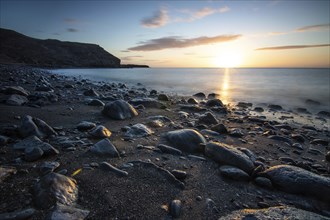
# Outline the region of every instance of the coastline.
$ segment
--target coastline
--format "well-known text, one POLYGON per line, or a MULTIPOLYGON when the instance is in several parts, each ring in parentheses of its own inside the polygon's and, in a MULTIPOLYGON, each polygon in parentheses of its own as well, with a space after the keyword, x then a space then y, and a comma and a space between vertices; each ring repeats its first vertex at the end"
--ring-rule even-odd
MULTIPOLYGON (((274 107, 271 111, 268 107, 262 110, 270 112, 269 117, 261 117, 249 114, 253 112, 252 103, 242 103, 238 105, 222 105, 218 102, 212 102, 218 98, 205 95, 185 97, 173 96, 144 88, 131 88, 123 83, 105 83, 54 74, 28 67, 0 66, 1 88, 8 86, 20 86, 29 93, 24 100, 12 100, 23 105, 13 105, 8 100, 11 94, 6 94, 4 89, 1 94, 0 115, 2 141, 0 167, 13 167, 15 172, 2 180, 0 189, 1 199, 0 213, 8 213, 29 208, 35 209, 31 219, 43 219, 52 212, 53 206, 45 209, 36 208, 33 188, 37 180, 42 177, 38 169, 46 161, 59 162, 59 167, 54 171, 70 176, 80 169, 83 169, 73 177, 79 187, 79 197, 75 206, 89 211, 88 219, 122 218, 150 219, 174 216, 171 201, 180 200, 180 219, 217 219, 234 211, 246 208, 256 209, 280 206, 291 206, 330 217, 328 201, 300 193, 289 193, 273 183, 269 188, 257 184, 254 175, 250 174, 247 180, 233 180, 224 176, 219 167, 226 164, 218 163, 202 152, 182 152, 181 156, 162 152, 158 146, 167 132, 183 129, 193 129, 203 135, 207 143, 212 142, 224 143, 234 147, 247 149, 255 154, 255 162, 266 170, 277 165, 285 164, 305 169, 330 181, 329 146, 329 129, 290 123, 291 116, 274 107), (50 144, 58 150, 58 154, 42 157, 33 161, 26 161, 26 153, 12 148, 24 139, 16 131, 20 128, 21 120, 27 115, 41 119, 54 129, 57 134, 42 138, 43 142, 50 144), (93 136, 90 130, 81 131, 76 127, 82 120, 106 127, 111 132, 110 141, 118 150, 120 157, 110 158, 109 156, 92 154, 90 150, 96 143, 105 137, 93 136), (105 104, 121 98, 131 104, 137 110, 138 115, 129 119, 121 120, 110 119, 101 113, 103 109, 102 103, 105 104), (141 138, 138 134, 126 135, 133 125, 140 123, 146 125, 153 131, 141 138), (118 177, 111 172, 106 172, 101 168, 104 161, 127 172, 128 176, 118 177), (167 179, 168 172, 173 173, 173 169, 185 174, 184 179, 172 174, 185 185, 185 189, 181 189, 167 179), (140 161, 147 162, 136 166, 130 161, 140 161), (218 124, 222 124, 226 129, 213 128, 218 124), (281 120, 275 120, 270 116, 277 114, 281 120), (142 98, 150 98, 139 102, 134 100, 142 98), (149 118, 160 115, 165 117, 149 118)), ((324 116, 322 120, 330 120, 324 116)))

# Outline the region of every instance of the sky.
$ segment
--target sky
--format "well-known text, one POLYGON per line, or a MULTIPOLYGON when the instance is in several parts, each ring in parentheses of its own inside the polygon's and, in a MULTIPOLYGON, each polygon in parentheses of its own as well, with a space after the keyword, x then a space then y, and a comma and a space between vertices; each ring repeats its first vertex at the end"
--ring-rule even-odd
POLYGON ((42 0, 35 1, 25 0, 0 0, 0 27, 17 31, 25 35, 41 39, 51 39, 98 44, 112 54, 120 58, 123 64, 145 64, 151 67, 256 67, 260 68, 275 67, 330 67, 330 1, 326 0, 304 1, 299 0, 289 1, 223 1, 201 0, 161 1, 151 0, 145 1, 137 0, 133 1, 63 0, 52 1, 42 0))

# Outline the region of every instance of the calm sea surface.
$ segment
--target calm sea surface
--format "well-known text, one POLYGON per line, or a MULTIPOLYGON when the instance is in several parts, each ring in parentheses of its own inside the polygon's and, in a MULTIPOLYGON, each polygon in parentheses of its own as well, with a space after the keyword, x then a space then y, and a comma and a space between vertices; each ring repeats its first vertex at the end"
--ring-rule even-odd
POLYGON ((192 95, 198 92, 203 92, 207 94, 212 92, 219 93, 222 100, 226 103, 242 101, 256 103, 254 104, 267 103, 278 104, 291 109, 302 107, 314 112, 322 110, 330 111, 330 69, 247 69, 243 68, 229 69, 205 68, 150 68, 146 69, 135 68, 131 69, 62 69, 52 70, 52 72, 73 76, 78 76, 98 81, 115 82, 122 82, 139 87, 138 82, 147 88, 179 95, 192 95), (314 100, 322 103, 319 105, 309 106, 304 102, 308 99, 314 100))

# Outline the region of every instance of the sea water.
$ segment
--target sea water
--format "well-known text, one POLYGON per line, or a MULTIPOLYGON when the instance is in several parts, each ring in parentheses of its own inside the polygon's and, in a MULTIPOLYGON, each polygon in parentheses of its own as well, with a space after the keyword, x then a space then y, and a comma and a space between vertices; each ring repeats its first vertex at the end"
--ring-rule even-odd
POLYGON ((51 72, 90 79, 97 81, 114 82, 121 82, 138 87, 143 86, 149 89, 154 89, 168 93, 177 95, 190 96, 198 92, 204 92, 206 95, 210 93, 216 93, 220 94, 220 99, 225 103, 232 103, 242 101, 257 104, 277 104, 289 109, 302 108, 306 108, 313 113, 330 110, 330 69, 292 69, 274 68, 270 69, 258 68, 236 68, 232 69, 212 68, 148 68, 116 69, 99 69, 61 69, 53 70, 51 72), (319 103, 310 104, 306 103, 306 100, 312 100, 319 103))

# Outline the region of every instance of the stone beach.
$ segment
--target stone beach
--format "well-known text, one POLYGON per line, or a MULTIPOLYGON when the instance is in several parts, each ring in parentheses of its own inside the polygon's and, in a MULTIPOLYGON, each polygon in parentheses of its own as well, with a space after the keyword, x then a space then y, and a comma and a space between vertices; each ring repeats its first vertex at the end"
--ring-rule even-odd
POLYGON ((24 66, 0 65, 0 215, 1 219, 263 219, 268 216, 278 219, 322 219, 330 219, 330 151, 329 112, 325 111, 313 115, 301 112, 286 111, 285 107, 271 103, 261 106, 245 102, 224 104, 216 93, 207 94, 199 93, 187 97, 170 95, 159 91, 118 83, 98 82, 80 78, 54 74, 38 69, 24 66), (291 122, 292 115, 325 122, 322 127, 312 123, 304 124, 291 122))

